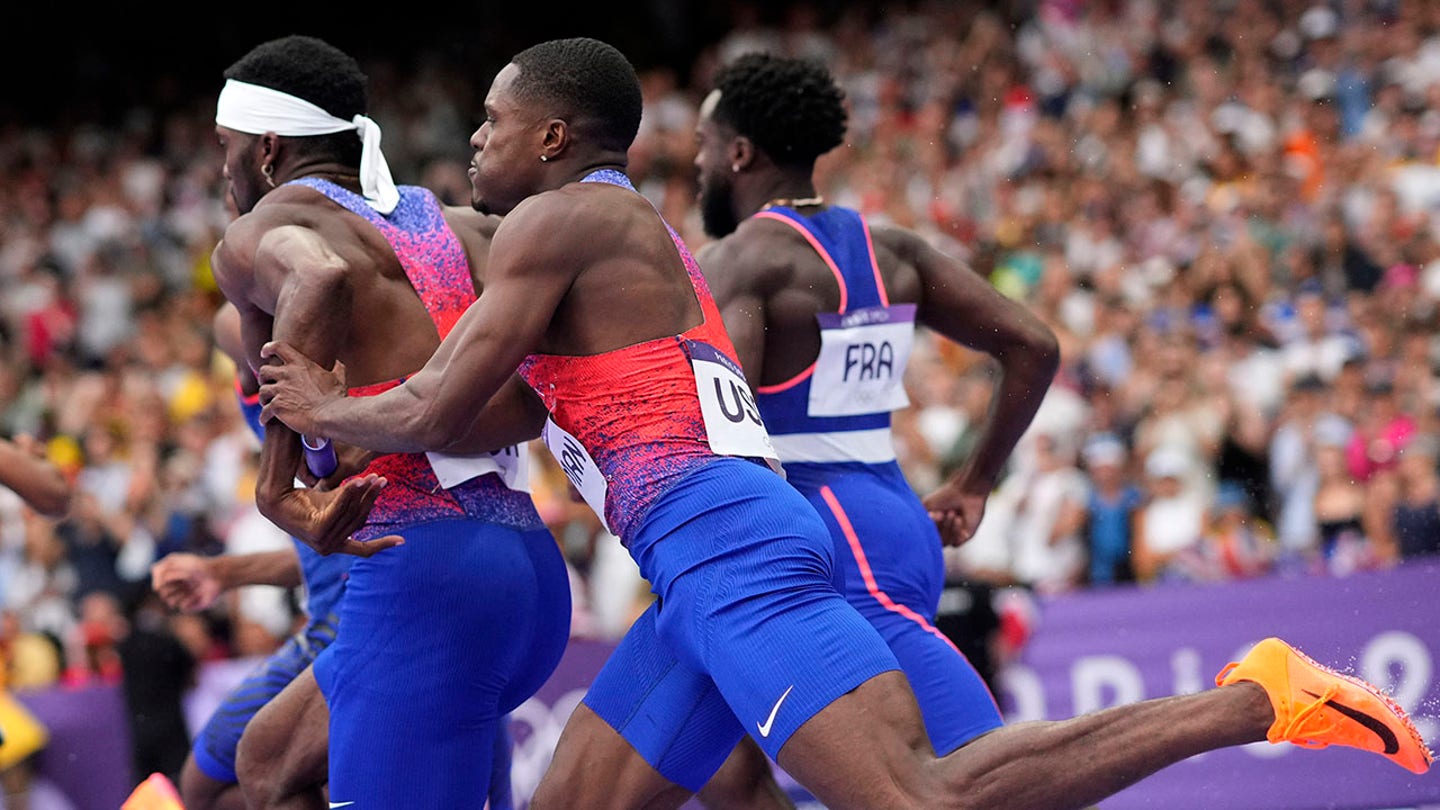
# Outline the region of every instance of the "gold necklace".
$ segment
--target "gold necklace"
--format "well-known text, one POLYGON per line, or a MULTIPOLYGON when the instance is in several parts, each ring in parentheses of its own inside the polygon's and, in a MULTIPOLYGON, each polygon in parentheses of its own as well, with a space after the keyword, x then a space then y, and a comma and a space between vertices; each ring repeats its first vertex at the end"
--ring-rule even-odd
POLYGON ((793 208, 819 206, 824 204, 824 200, 823 196, 818 195, 813 197, 788 199, 786 198, 779 198, 773 199, 765 204, 761 210, 767 210, 773 207, 786 207, 793 208))

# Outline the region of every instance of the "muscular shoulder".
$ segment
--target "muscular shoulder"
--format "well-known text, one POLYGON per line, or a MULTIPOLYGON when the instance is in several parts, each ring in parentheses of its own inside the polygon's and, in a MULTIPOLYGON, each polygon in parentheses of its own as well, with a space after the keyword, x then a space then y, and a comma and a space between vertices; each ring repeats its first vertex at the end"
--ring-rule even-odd
POLYGON ((957 278, 958 274, 970 272, 964 263, 943 254, 915 231, 893 226, 873 226, 870 231, 876 262, 883 277, 891 300, 924 303, 926 289, 935 286, 953 286, 956 282, 966 280, 957 278))
POLYGON ((592 260, 602 254, 604 246, 615 246, 638 227, 653 226, 653 210, 643 197, 608 185, 573 183, 561 188, 540 193, 523 201, 504 217, 494 231, 493 251, 523 250, 535 262, 564 262, 573 264, 578 260, 592 260))
POLYGON ((734 233, 705 245, 696 255, 697 260, 712 286, 745 288, 754 291, 770 291, 785 286, 792 277, 797 266, 796 257, 804 246, 803 240, 785 225, 766 219, 750 219, 741 223, 734 233))
POLYGON ((265 213, 257 209, 234 219, 227 227, 212 252, 211 265, 217 282, 229 297, 234 298, 236 294, 245 293, 253 286, 255 261, 260 243, 266 233, 278 224, 265 213))
POLYGON ((251 266, 261 246, 276 229, 301 227, 318 219, 315 202, 321 198, 306 189, 304 194, 296 193, 302 190, 286 187, 272 192, 249 212, 238 217, 228 225, 216 250, 216 257, 232 267, 243 268, 251 266))
POLYGON ((908 264, 914 264, 919 253, 928 246, 918 234, 910 230, 894 226, 879 224, 869 224, 872 242, 876 250, 878 259, 881 252, 889 253, 897 259, 908 264))
POLYGON ((303 218, 295 218, 276 208, 262 210, 258 209, 236 220, 227 228, 212 257, 212 265, 216 278, 229 298, 235 292, 252 303, 268 307, 289 278, 302 271, 310 278, 338 278, 348 275, 351 267, 322 233, 303 218))

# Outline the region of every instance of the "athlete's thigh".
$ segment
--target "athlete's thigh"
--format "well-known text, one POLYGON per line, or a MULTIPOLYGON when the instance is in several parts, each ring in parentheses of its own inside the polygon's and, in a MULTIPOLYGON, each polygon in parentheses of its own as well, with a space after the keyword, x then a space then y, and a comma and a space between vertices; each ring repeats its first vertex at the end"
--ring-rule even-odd
POLYGON ((653 767, 610 725, 582 702, 572 714, 560 736, 551 763, 529 803, 530 810, 567 810, 578 806, 593 810, 673 810, 682 806, 692 794, 691 790, 675 784, 653 767))
POLYGON ((846 572, 845 598, 875 627, 897 658, 914 692, 934 749, 942 755, 1001 725, 1001 715, 985 683, 962 653, 932 623, 943 579, 939 534, 907 484, 880 476, 844 475, 806 493, 834 536, 837 559, 846 572))
POLYGON ((926 768, 934 762, 915 700, 901 672, 883 672, 823 707, 789 738, 775 760, 826 807, 835 810, 868 810, 885 807, 917 807, 915 789, 933 778, 926 768))
POLYGON ((950 640, 927 623, 917 622, 913 616, 887 611, 869 618, 894 654, 906 676, 922 714, 928 736, 936 753, 943 756, 1003 724, 1002 715, 991 692, 975 668, 950 640))
POLYGON ((265 796, 282 797, 317 788, 327 781, 329 711, 311 668, 307 668, 259 711, 246 728, 239 745, 238 770, 248 797, 252 795, 250 782, 253 774, 256 782, 263 781, 265 796))
POLYGON ((296 636, 289 639, 274 653, 268 657, 248 675, 223 700, 194 739, 192 757, 197 771, 218 782, 232 784, 238 781, 236 769, 237 749, 243 734, 255 717, 285 689, 313 660, 315 648, 308 636, 296 636))
POLYGON ((472 520, 439 520, 402 529, 406 544, 356 562, 350 570, 337 639, 318 659, 314 669, 330 709, 330 792, 334 802, 364 799, 387 806, 480 806, 487 792, 495 737, 504 713, 538 689, 560 656, 568 629, 568 582, 552 536, 543 531, 528 531, 472 520), (373 767, 376 760, 388 763, 384 770, 373 767))
MULTIPOLYGON (((568 746, 601 747, 607 756, 642 773, 654 771, 664 782, 682 786, 687 793, 701 788, 719 768, 744 732, 711 678, 687 665, 659 637, 656 629, 657 609, 653 604, 632 625, 591 684, 582 705, 586 710, 575 731, 565 730, 573 740, 568 746), (592 717, 611 730, 611 734, 588 728, 592 717)), ((631 781, 648 791, 652 785, 638 777, 631 781)), ((569 772, 562 769, 556 775, 569 784, 569 772)), ((574 754, 566 747, 565 758, 574 754)), ((574 764, 580 759, 561 761, 574 764)))
POLYGON ((834 543, 820 517, 800 493, 765 469, 743 463, 720 470, 653 509, 647 524, 667 530, 664 537, 650 541, 641 566, 655 572, 651 579, 659 595, 656 626, 659 639, 686 664, 711 679, 740 724, 772 758, 793 732, 826 705, 882 672, 898 669, 898 663, 877 632, 843 597, 834 584, 834 543))

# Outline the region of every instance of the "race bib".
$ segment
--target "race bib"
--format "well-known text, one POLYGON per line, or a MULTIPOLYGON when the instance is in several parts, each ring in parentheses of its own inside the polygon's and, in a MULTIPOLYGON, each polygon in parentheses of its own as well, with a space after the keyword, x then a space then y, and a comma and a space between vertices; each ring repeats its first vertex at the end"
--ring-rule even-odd
POLYGON ((598 517, 607 530, 611 531, 605 516, 605 507, 608 490, 608 483, 591 456, 579 440, 559 426, 551 419, 547 419, 542 436, 543 441, 571 483, 598 517))
POLYGON ((753 395, 738 365, 728 357, 708 344, 690 341, 686 345, 690 357, 710 449, 718 455, 761 458, 772 461, 778 467, 778 456, 771 442, 753 395))
POLYGON ((446 489, 451 489, 465 482, 485 474, 497 473, 508 488, 519 491, 531 492, 528 449, 523 446, 513 445, 488 454, 466 455, 454 455, 435 452, 425 453, 440 485, 446 489))
POLYGON ((837 417, 889 412, 907 407, 909 402, 903 383, 904 371, 913 346, 915 304, 898 304, 857 309, 843 314, 823 312, 817 316, 821 330, 821 347, 811 381, 807 412, 811 417, 837 417))

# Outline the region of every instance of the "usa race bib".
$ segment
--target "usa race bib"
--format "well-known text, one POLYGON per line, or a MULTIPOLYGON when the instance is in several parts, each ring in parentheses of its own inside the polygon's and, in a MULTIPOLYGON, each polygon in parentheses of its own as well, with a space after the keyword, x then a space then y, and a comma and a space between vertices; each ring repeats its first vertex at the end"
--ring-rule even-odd
POLYGON ((704 425, 711 450, 718 455, 762 458, 773 462, 772 466, 778 466, 778 456, 771 442, 753 395, 738 365, 723 353, 706 343, 687 340, 686 345, 695 377, 704 425))
POLYGON ((435 452, 425 453, 441 486, 447 489, 451 489, 467 481, 485 474, 497 473, 509 489, 531 492, 528 449, 522 446, 513 445, 491 453, 472 455, 454 455, 435 452))
POLYGON ((837 417, 890 412, 908 406, 909 402, 903 383, 904 371, 914 343, 915 304, 865 307, 845 313, 822 313, 817 315, 821 331, 821 347, 811 380, 807 414, 813 417, 837 417))
POLYGON ((542 435, 543 441, 571 483, 599 518, 606 531, 611 531, 605 516, 605 507, 608 490, 608 483, 591 456, 579 440, 559 426, 551 419, 547 419, 542 435))

